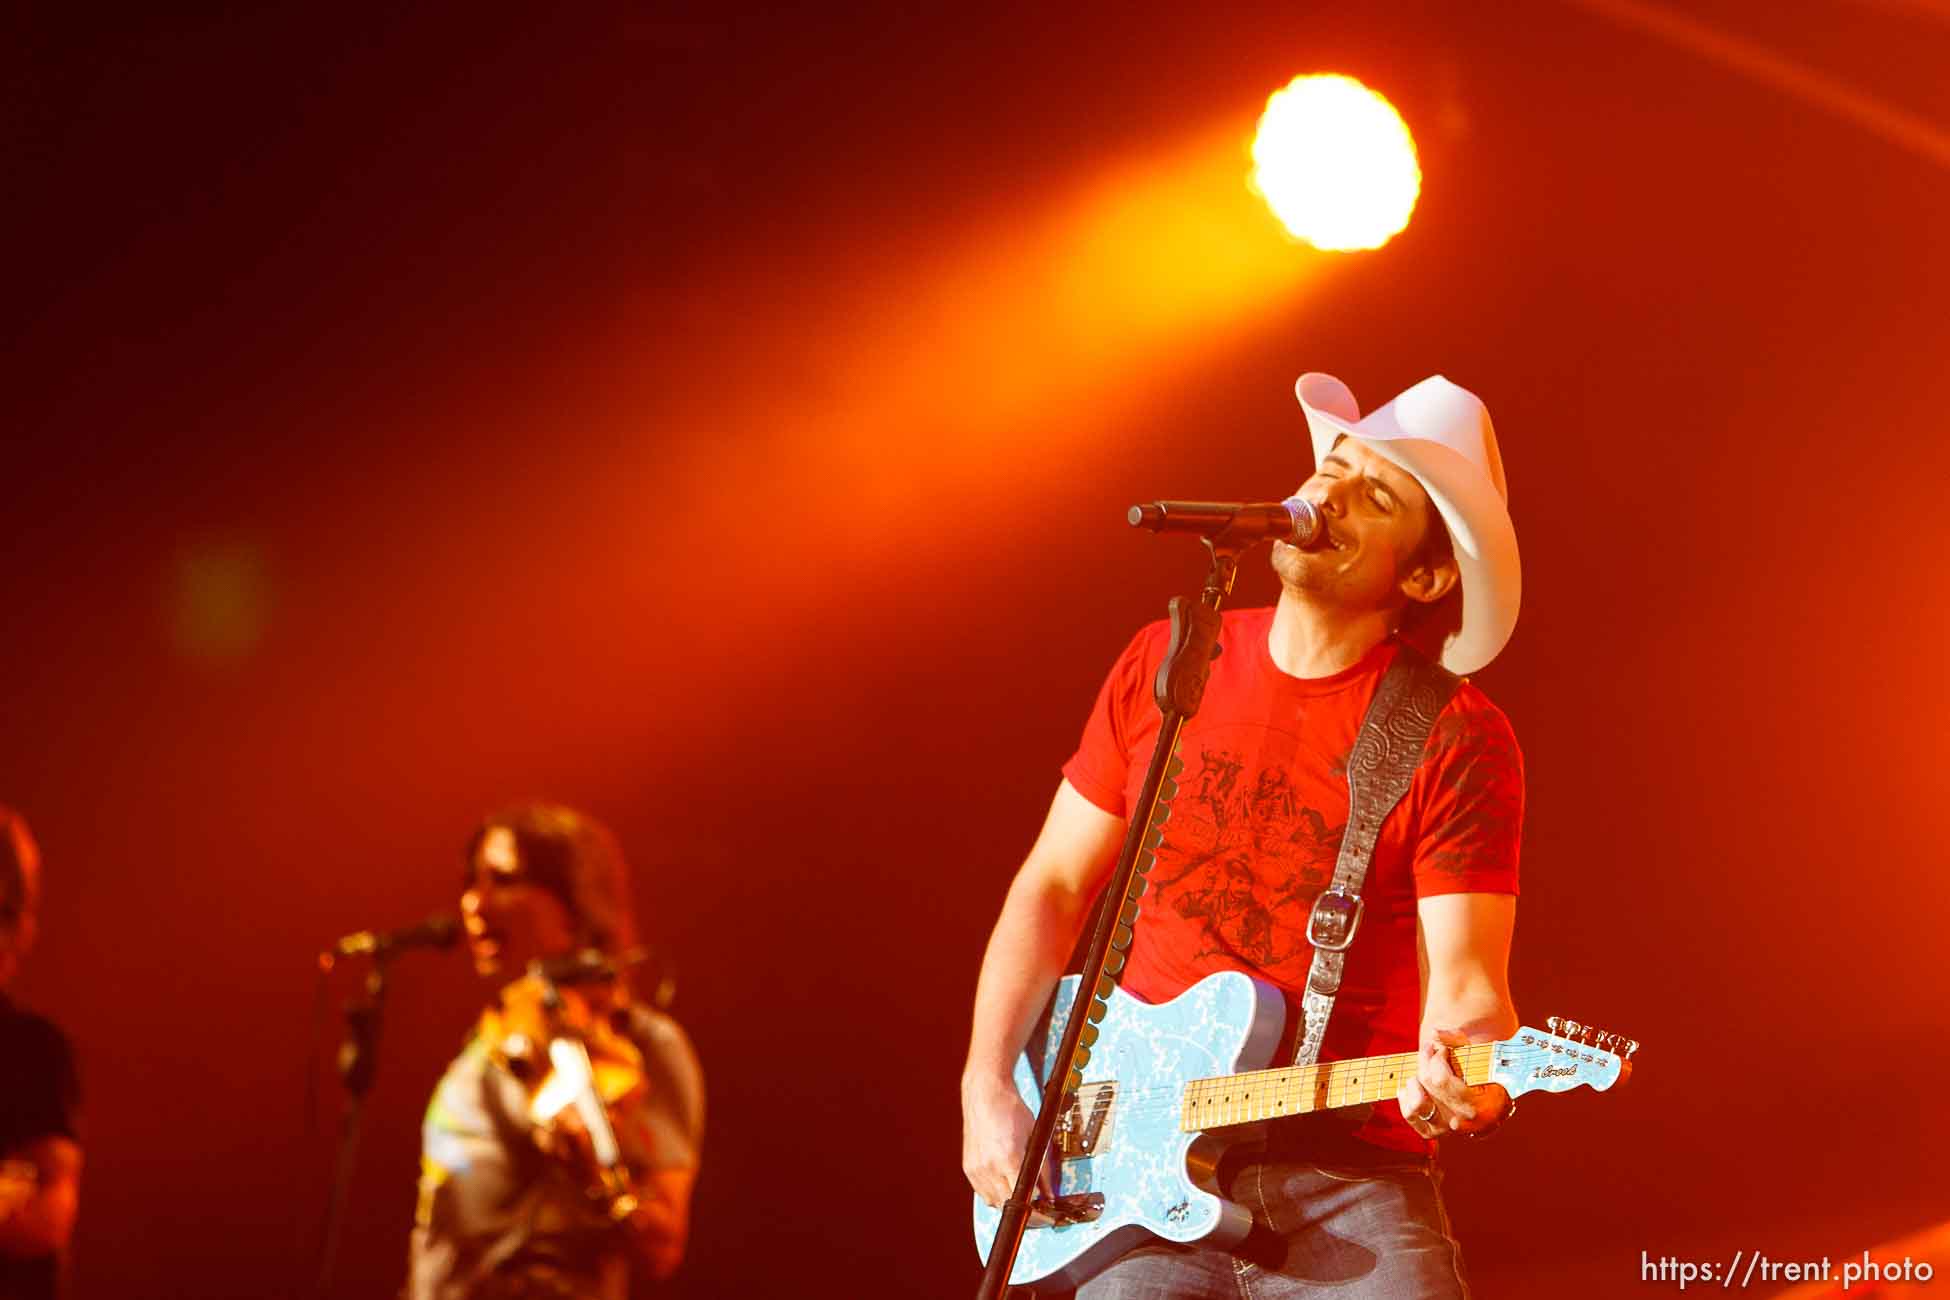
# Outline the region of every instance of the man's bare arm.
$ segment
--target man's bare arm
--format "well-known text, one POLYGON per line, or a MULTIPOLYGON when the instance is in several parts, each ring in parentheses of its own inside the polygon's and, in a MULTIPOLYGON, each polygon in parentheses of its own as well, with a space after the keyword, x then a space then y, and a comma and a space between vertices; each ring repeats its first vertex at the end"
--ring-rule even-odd
POLYGON ((1428 896, 1419 901, 1420 942, 1426 968, 1418 1077, 1404 1082, 1398 1097, 1404 1117, 1424 1136, 1482 1131, 1499 1123, 1510 1102, 1500 1085, 1467 1086, 1449 1065, 1448 1049, 1470 1043, 1494 1041, 1512 1035, 1519 1023, 1508 989, 1508 963, 1514 927, 1516 897, 1507 894, 1463 893, 1428 896))
POLYGON ((1112 865, 1125 832, 1125 821, 1092 805, 1066 781, 1061 782, 1033 849, 1013 880, 985 954, 978 981, 969 1051, 963 1074, 964 1170, 974 1190, 992 1204, 1000 1204, 1012 1187, 1032 1120, 1010 1081, 1014 1063, 1075 942, 1087 904, 1112 865))
POLYGON ((690 1203, 697 1171, 694 1167, 657 1170, 639 1180, 638 1193, 641 1201, 626 1223, 637 1249, 652 1277, 660 1281, 669 1278, 682 1261, 687 1244, 690 1203))

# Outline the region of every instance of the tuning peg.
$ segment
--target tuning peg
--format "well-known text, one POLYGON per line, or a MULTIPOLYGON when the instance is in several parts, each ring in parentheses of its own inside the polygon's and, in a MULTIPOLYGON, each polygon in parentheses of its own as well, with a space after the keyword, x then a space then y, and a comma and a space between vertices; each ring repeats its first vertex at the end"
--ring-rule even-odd
POLYGON ((1574 1020, 1565 1020, 1563 1023, 1562 1036, 1575 1039, 1584 1027, 1574 1020))
POLYGON ((1638 1049, 1640 1045, 1638 1041, 1627 1038, 1622 1040, 1622 1054, 1625 1058, 1630 1059, 1638 1049))
POLYGON ((1553 1015, 1546 1018, 1546 1023, 1550 1033, 1554 1035, 1559 1034, 1560 1019, 1557 1015, 1553 1015))

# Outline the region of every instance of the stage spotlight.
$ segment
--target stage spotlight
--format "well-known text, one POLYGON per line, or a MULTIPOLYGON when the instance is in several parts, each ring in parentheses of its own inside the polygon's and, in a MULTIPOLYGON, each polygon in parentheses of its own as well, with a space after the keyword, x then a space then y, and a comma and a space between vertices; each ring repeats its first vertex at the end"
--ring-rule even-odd
POLYGON ((1413 141, 1405 123, 1387 99, 1353 79, 1339 74, 1301 75, 1270 97, 1252 146, 1254 166, 1250 181, 1292 235, 1324 250, 1339 251, 1378 248, 1406 226, 1419 193, 1421 176, 1413 141))

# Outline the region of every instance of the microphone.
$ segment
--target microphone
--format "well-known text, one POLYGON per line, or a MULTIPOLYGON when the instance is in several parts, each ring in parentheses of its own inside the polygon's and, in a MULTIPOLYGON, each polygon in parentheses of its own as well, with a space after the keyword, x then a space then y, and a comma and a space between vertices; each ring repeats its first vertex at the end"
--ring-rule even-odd
POLYGON ((391 931, 362 930, 342 937, 328 950, 320 954, 321 968, 329 969, 337 957, 368 955, 383 958, 402 950, 417 948, 447 949, 453 946, 459 938, 460 924, 452 914, 436 914, 415 925, 391 931))
POLYGON ((1230 503, 1187 501, 1160 501, 1132 506, 1127 515, 1130 525, 1156 532, 1194 532, 1210 537, 1225 533, 1231 538, 1249 541, 1271 538, 1306 550, 1326 541, 1326 533, 1318 507, 1296 495, 1281 503, 1230 503))

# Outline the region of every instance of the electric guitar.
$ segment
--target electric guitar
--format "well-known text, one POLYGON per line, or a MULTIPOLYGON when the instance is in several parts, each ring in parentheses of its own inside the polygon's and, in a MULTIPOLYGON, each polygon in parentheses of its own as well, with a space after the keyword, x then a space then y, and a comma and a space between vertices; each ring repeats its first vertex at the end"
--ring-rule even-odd
MULTIPOLYGON (((1114 986, 1079 1088, 1069 1099, 1051 1142, 1059 1161, 1055 1199, 1033 1207, 1052 1222, 1027 1228, 1009 1280, 1013 1286, 1043 1282, 1075 1286, 1150 1236, 1181 1243, 1207 1239, 1224 1246, 1243 1237, 1251 1225, 1251 1212, 1214 1194, 1211 1174, 1225 1145, 1251 1131, 1235 1128, 1277 1118, 1394 1099, 1401 1082, 1417 1071, 1416 1052, 1265 1070, 1285 1022, 1285 1003, 1274 986, 1240 972, 1223 972, 1207 977, 1169 1002, 1150 1006, 1114 986)), ((1627 1078, 1638 1043, 1552 1016, 1548 1033, 1525 1027, 1507 1040, 1450 1049, 1455 1069, 1468 1084, 1499 1083, 1514 1097, 1536 1090, 1559 1092, 1586 1085, 1602 1091, 1627 1078)), ((1042 1060, 1055 1057, 1079 980, 1069 975, 1059 985, 1042 1060)), ((1025 1053, 1017 1062, 1013 1079, 1032 1113, 1039 1107, 1044 1079, 1025 1053)), ((978 1251, 986 1261, 1002 1212, 975 1197, 974 1226, 978 1251)))

